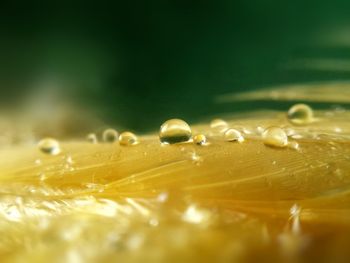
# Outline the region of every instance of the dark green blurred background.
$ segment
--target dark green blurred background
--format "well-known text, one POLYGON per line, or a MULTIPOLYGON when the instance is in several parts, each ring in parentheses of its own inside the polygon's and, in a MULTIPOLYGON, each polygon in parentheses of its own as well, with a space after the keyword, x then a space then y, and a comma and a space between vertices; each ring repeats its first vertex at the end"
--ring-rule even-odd
POLYGON ((171 117, 179 117, 194 122, 204 117, 260 106, 256 104, 218 104, 213 101, 215 97, 222 94, 261 88, 269 85, 300 82, 349 79, 350 67, 346 64, 350 56, 350 1, 293 1, 271 0, 236 1, 232 0, 210 1, 159 1, 117 1, 108 4, 100 2, 75 4, 51 3, 44 5, 25 4, 15 1, 2 6, 0 13, 1 28, 0 43, 0 95, 2 108, 18 107, 30 96, 48 93, 56 95, 58 103, 69 101, 81 107, 91 109, 106 123, 121 125, 137 131, 144 131, 158 127, 161 122, 171 117), (327 70, 317 67, 307 67, 301 61, 328 59, 342 62, 342 66, 327 70))

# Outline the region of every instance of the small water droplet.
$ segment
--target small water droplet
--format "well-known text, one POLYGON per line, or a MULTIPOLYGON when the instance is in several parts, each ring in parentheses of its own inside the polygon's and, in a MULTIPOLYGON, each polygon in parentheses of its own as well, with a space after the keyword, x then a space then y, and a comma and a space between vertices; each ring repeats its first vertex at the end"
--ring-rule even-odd
POLYGON ((111 143, 118 141, 118 132, 116 130, 112 129, 106 129, 103 133, 102 137, 104 142, 111 143))
POLYGON ((288 138, 286 134, 281 128, 277 127, 268 127, 264 132, 262 136, 265 145, 277 147, 285 147, 288 143, 288 138))
POLYGON ((225 140, 228 141, 232 142, 233 141, 243 142, 244 141, 244 137, 242 135, 238 130, 232 129, 228 129, 225 133, 225 140))
POLYGON ((212 129, 216 132, 217 132, 221 133, 226 131, 228 128, 228 123, 225 121, 221 119, 215 119, 211 121, 210 125, 211 129, 212 129))
POLYGON ((194 143, 198 145, 202 145, 206 144, 207 140, 206 136, 202 134, 198 134, 194 136, 193 139, 194 143))
POLYGON ((88 134, 86 137, 87 141, 89 141, 91 143, 96 144, 98 141, 96 134, 92 133, 88 134))
POLYGON ((138 143, 138 139, 136 135, 134 133, 130 132, 124 132, 120 134, 119 139, 119 143, 124 146, 128 146, 137 144, 138 143))
POLYGON ((307 124, 313 121, 313 111, 310 106, 309 106, 305 104, 296 104, 289 109, 287 116, 289 121, 294 124, 300 125, 307 124))
POLYGON ((38 142, 38 148, 44 153, 52 155, 56 155, 60 153, 60 146, 58 141, 52 138, 45 138, 38 142))
POLYGON ((192 134, 190 126, 184 121, 179 119, 172 119, 163 123, 160 128, 159 137, 161 142, 165 144, 173 144, 177 143, 186 142, 190 140, 192 134))
POLYGON ((41 160, 42 159, 36 159, 35 162, 36 165, 40 165, 42 163, 41 160))

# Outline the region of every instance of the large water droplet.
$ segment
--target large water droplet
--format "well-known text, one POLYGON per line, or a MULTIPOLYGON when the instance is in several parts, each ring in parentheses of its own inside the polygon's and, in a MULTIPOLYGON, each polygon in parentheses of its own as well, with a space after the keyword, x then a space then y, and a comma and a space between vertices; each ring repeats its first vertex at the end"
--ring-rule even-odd
POLYGON ((96 144, 98 141, 96 134, 92 133, 91 133, 87 135, 86 138, 90 143, 96 144))
POLYGON ((210 125, 211 129, 212 129, 216 132, 217 132, 221 133, 226 131, 228 128, 228 123, 225 121, 221 119, 215 119, 211 121, 210 125))
POLYGON ((244 138, 238 130, 232 129, 228 129, 225 133, 225 140, 228 141, 234 141, 243 142, 244 140, 244 138))
POLYGON ((288 117, 288 119, 291 123, 299 125, 307 124, 313 121, 313 110, 308 105, 304 104, 296 104, 290 108, 287 115, 288 117))
POLYGON ((116 130, 112 129, 106 129, 103 133, 102 137, 104 142, 112 143, 117 141, 118 139, 118 132, 116 130))
POLYGON ((288 138, 285 132, 281 128, 277 127, 268 127, 264 132, 262 136, 264 141, 264 144, 267 145, 277 147, 283 147, 287 146, 288 142, 288 138))
POLYGON ((134 145, 138 143, 138 139, 136 135, 134 133, 128 132, 124 132, 120 134, 119 138, 119 142, 120 144, 125 146, 134 145))
POLYGON ((207 140, 205 135, 201 134, 198 134, 193 137, 193 142, 198 145, 202 145, 206 144, 207 140))
POLYGON ((52 155, 56 155, 60 153, 60 146, 58 141, 52 138, 45 138, 38 142, 38 148, 44 153, 52 155))
POLYGON ((191 137, 192 134, 190 126, 184 121, 179 119, 171 119, 162 124, 160 128, 159 137, 161 142, 164 143, 171 144, 189 141, 191 137))

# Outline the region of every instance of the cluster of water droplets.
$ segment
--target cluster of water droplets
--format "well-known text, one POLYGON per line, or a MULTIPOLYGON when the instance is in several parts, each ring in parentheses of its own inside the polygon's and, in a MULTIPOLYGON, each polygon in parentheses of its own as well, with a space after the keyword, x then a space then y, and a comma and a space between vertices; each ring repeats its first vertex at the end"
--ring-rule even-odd
MULTIPOLYGON (((241 143, 245 141, 243 134, 249 135, 253 134, 260 135, 265 145, 275 147, 282 148, 288 146, 294 149, 298 149, 299 145, 296 141, 289 142, 288 137, 297 139, 297 134, 293 134, 293 130, 274 126, 266 128, 259 126, 253 131, 242 128, 242 132, 229 126, 227 122, 221 119, 213 119, 210 124, 211 131, 210 135, 217 136, 221 136, 225 141, 232 142, 237 142, 241 143)), ((180 119, 170 119, 162 124, 159 131, 159 139, 162 144, 175 144, 192 142, 197 145, 208 145, 208 140, 205 134, 199 133, 192 136, 192 130, 189 124, 180 119)), ((296 104, 290 108, 287 114, 288 121, 294 125, 307 125, 315 120, 313 111, 308 105, 302 104, 296 104)), ((139 139, 134 133, 127 131, 120 134, 114 129, 110 128, 103 131, 102 136, 102 142, 107 143, 118 143, 123 146, 131 146, 139 143, 139 139)), ((62 152, 58 141, 52 138, 43 138, 38 144, 38 148, 44 153, 52 155, 56 155, 62 152)), ((98 139, 96 133, 89 133, 86 138, 90 143, 94 144, 98 143, 98 139)))
MULTIPOLYGON (((185 121, 178 119, 172 119, 167 121, 161 126, 159 134, 160 142, 164 144, 172 144, 192 142, 198 145, 208 145, 207 135, 201 133, 197 134, 192 137, 192 133, 191 128, 185 121)), ((214 119, 210 124, 211 132, 210 134, 216 137, 221 136, 225 141, 234 142, 243 142, 244 138, 240 131, 229 127, 228 123, 221 119, 214 119)))

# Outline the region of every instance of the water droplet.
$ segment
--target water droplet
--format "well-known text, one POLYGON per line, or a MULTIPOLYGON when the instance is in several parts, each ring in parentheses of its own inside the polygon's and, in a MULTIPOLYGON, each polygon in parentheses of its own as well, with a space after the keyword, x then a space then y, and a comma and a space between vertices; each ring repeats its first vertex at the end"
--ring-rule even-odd
POLYGON ((308 105, 304 104, 296 104, 290 108, 287 115, 290 122, 291 122, 294 124, 302 125, 305 124, 312 122, 313 118, 313 110, 308 105))
POLYGON ((138 143, 138 139, 136 135, 134 133, 128 132, 124 132, 120 134, 119 139, 119 143, 124 146, 134 145, 138 143))
POLYGON ((228 129, 225 133, 225 140, 228 141, 234 141, 243 142, 244 140, 244 138, 238 130, 232 129, 228 129))
POLYGON ((277 127, 270 127, 265 130, 262 136, 265 145, 277 147, 285 147, 288 143, 288 138, 286 134, 281 128, 277 127))
POLYGON ((186 142, 190 140, 192 134, 190 126, 184 121, 179 119, 171 119, 162 124, 160 128, 159 136, 160 140, 162 143, 171 144, 177 143, 186 142))
POLYGON ((117 141, 118 139, 118 132, 116 130, 112 129, 106 129, 103 133, 102 137, 104 142, 112 143, 117 141))
POLYGON ((45 138, 38 142, 38 148, 44 153, 52 155, 56 155, 60 153, 60 146, 58 141, 54 139, 50 138, 45 138))
POLYGON ((36 165, 40 165, 42 163, 40 159, 36 159, 35 162, 36 165))
POLYGON ((198 134, 194 136, 193 139, 194 143, 198 145, 202 145, 206 144, 207 140, 205 135, 201 134, 198 134))
POLYGON ((219 132, 220 133, 225 132, 228 128, 228 123, 225 121, 221 119, 215 119, 211 121, 210 126, 215 132, 219 132))
POLYGON ((92 133, 91 133, 87 135, 86 138, 90 143, 96 144, 98 141, 96 134, 92 133))

